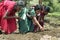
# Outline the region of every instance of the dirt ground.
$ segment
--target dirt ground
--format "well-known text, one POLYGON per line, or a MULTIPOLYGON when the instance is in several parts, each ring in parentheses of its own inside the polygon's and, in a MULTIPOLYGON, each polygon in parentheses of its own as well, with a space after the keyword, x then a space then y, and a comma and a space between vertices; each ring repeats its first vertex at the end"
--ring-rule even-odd
POLYGON ((44 26, 45 28, 46 29, 42 32, 40 32, 34 33, 30 32, 26 34, 20 34, 18 31, 18 30, 15 32, 11 34, 5 35, 6 34, 1 34, 0 36, 0 40, 60 40, 60 20, 57 18, 51 17, 53 18, 49 17, 46 17, 45 21, 46 21, 44 26))

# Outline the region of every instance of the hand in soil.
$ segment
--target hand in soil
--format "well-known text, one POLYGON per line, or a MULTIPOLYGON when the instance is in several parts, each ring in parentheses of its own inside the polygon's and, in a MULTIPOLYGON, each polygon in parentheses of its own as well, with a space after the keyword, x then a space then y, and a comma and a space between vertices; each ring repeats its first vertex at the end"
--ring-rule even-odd
POLYGON ((44 31, 44 27, 40 28, 42 30, 40 31, 44 31))

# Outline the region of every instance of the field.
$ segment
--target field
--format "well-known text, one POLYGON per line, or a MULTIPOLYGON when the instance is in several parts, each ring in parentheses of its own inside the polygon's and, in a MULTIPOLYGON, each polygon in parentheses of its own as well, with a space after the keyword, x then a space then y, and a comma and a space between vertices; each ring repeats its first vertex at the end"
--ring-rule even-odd
POLYGON ((13 33, 8 35, 2 34, 0 34, 0 40, 60 40, 60 12, 55 12, 53 13, 48 13, 50 14, 46 15, 45 20, 45 26, 44 24, 45 30, 43 32, 39 32, 35 33, 30 32, 26 34, 23 34, 19 33, 18 29, 13 33))

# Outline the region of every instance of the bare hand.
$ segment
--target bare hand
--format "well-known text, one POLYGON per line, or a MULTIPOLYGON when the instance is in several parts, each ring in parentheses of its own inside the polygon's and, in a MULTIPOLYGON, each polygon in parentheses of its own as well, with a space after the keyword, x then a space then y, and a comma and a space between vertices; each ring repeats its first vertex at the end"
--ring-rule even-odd
POLYGON ((44 27, 40 28, 42 30, 40 31, 44 31, 44 27))

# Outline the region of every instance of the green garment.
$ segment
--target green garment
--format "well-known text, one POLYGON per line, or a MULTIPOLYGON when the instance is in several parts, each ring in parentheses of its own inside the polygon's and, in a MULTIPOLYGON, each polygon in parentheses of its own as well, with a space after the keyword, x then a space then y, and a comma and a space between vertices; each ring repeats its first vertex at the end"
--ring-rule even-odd
POLYGON ((30 13, 31 16, 35 16, 35 12, 34 9, 30 10, 30 12, 25 6, 21 11, 21 13, 20 11, 18 16, 22 19, 18 21, 19 25, 19 31, 23 33, 24 33, 28 32, 33 31, 34 27, 32 20, 33 19, 29 19, 26 15, 29 11, 30 13))

